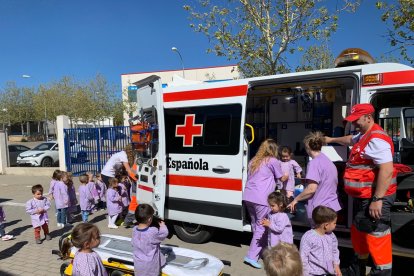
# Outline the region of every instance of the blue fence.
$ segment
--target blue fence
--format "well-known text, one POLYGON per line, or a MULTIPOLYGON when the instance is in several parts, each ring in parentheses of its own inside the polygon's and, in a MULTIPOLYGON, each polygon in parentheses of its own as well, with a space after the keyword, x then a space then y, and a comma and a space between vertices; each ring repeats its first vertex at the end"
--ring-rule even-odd
POLYGON ((111 155, 124 149, 126 145, 131 142, 130 127, 121 126, 120 127, 81 128, 64 129, 65 139, 65 154, 67 170, 77 176, 89 171, 96 173, 101 171, 103 167, 111 155))

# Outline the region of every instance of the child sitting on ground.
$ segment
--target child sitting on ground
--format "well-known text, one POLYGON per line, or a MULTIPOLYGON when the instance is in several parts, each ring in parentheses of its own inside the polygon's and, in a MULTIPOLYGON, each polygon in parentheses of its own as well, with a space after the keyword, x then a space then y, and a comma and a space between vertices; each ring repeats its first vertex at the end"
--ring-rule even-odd
POLYGON ((92 250, 100 245, 100 231, 96 225, 89 223, 82 223, 75 226, 71 234, 71 239, 65 239, 62 245, 62 258, 66 259, 70 256, 71 248, 73 246, 79 249, 75 254, 73 262, 72 275, 77 276, 87 276, 91 275, 108 276, 107 272, 102 263, 101 259, 97 253, 92 250))
POLYGON ((159 276, 161 273, 161 268, 165 265, 166 261, 165 256, 161 254, 160 247, 161 242, 168 236, 168 230, 164 222, 154 217, 154 210, 149 204, 140 204, 135 211, 135 215, 138 225, 133 228, 132 241, 134 265, 134 272, 135 276, 139 275, 154 276, 159 276))
POLYGON ((43 197, 43 187, 39 184, 33 186, 31 190, 32 190, 33 198, 26 202, 26 213, 30 214, 32 223, 34 230, 36 244, 41 244, 42 240, 40 238, 40 234, 42 228, 44 233, 46 240, 51 240, 51 236, 49 235, 48 220, 49 222, 47 211, 50 207, 50 203, 47 197, 43 197))
POLYGON ((336 226, 337 216, 336 212, 331 208, 323 206, 317 206, 312 213, 312 218, 315 224, 315 228, 308 231, 302 237, 300 244, 300 252, 304 271, 304 275, 332 275, 341 276, 338 244, 337 238, 333 232, 336 226))
POLYGON ((303 272, 302 263, 299 252, 296 246, 290 243, 280 242, 277 246, 266 249, 263 254, 264 267, 266 272, 267 276, 304 276, 303 272))
POLYGON ((292 226, 288 215, 284 212, 286 208, 287 204, 287 197, 281 192, 277 191, 269 194, 268 197, 268 203, 270 207, 271 211, 268 216, 268 218, 262 220, 261 223, 264 226, 268 228, 268 246, 273 247, 282 242, 293 244, 293 235, 292 226))
POLYGON ((0 206, 0 236, 3 241, 6 241, 11 240, 15 237, 12 235, 6 235, 4 221, 5 223, 6 219, 5 213, 2 206, 0 206))

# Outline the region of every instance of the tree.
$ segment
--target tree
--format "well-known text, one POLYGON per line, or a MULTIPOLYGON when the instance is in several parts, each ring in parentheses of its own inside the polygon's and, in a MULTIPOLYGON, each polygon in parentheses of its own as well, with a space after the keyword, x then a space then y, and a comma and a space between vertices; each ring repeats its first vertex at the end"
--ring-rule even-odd
POLYGON ((334 67, 334 57, 327 45, 322 45, 318 46, 309 46, 302 57, 300 66, 296 68, 297 72, 301 71, 305 71, 325 69, 334 67))
POLYGON ((190 6, 185 4, 184 9, 190 12, 191 27, 197 32, 205 34, 213 45, 207 52, 213 52, 219 56, 225 56, 229 60, 238 60, 240 69, 245 77, 274 74, 286 72, 290 69, 287 60, 287 53, 293 53, 297 50, 302 48, 301 45, 304 41, 329 37, 332 32, 336 31, 339 14, 344 11, 354 11, 359 4, 359 0, 341 0, 342 6, 328 5, 322 5, 329 1, 319 0, 231 0, 224 1, 213 0, 198 0, 198 5, 190 6))
POLYGON ((376 4, 377 8, 383 11, 382 17, 381 18, 384 22, 392 24, 392 29, 388 30, 387 36, 390 42, 390 45, 396 50, 400 52, 401 56, 412 64, 414 64, 414 58, 407 52, 411 49, 413 49, 414 43, 414 0, 399 0, 392 4, 385 3, 385 1, 377 1, 376 4))

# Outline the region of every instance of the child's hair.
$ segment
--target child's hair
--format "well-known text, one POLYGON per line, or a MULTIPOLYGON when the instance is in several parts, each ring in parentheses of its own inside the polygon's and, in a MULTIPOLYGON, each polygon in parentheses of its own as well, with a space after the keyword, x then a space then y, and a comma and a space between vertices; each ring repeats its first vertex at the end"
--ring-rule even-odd
POLYGON ((109 181, 109 187, 113 188, 117 183, 118 185, 118 179, 116 178, 109 178, 108 183, 109 181))
POLYGON ((132 166, 135 160, 135 153, 133 145, 131 143, 127 145, 126 144, 124 151, 126 152, 129 165, 132 166))
POLYGON ((290 155, 292 154, 292 149, 288 146, 283 146, 280 148, 279 155, 283 155, 281 154, 284 153, 290 155))
POLYGON ((83 184, 84 184, 88 183, 88 179, 89 179, 87 175, 85 174, 80 176, 79 177, 79 181, 83 184))
POLYGON ((71 172, 66 172, 66 174, 68 178, 68 179, 72 179, 73 175, 73 173, 71 172))
POLYGON ((86 242, 90 242, 94 238, 100 238, 100 233, 99 228, 95 225, 91 223, 81 223, 76 225, 73 230, 71 234, 70 239, 69 237, 64 240, 62 244, 61 251, 62 258, 65 259, 69 258, 71 249, 72 245, 77 248, 82 249, 86 242))
POLYGON ((282 212, 285 210, 288 204, 287 196, 286 195, 284 191, 277 191, 270 193, 268 196, 268 202, 277 204, 280 208, 282 212))
POLYGON ((278 146, 276 142, 272 139, 265 139, 267 140, 263 141, 258 150, 256 154, 251 161, 249 168, 251 174, 255 173, 263 161, 267 161, 269 157, 273 157, 278 158, 278 146))
POLYGON ((135 218, 138 224, 139 223, 147 223, 149 219, 153 217, 154 213, 154 210, 151 205, 147 204, 139 204, 135 211, 135 218))
POLYGON ((294 244, 284 243, 286 242, 280 242, 277 246, 266 249, 263 254, 264 267, 267 275, 270 276, 303 276, 303 269, 300 254, 297 248, 294 244))
POLYGON ((101 172, 100 174, 99 172, 94 175, 97 177, 101 177, 101 172))
POLYGON ((306 146, 313 151, 320 151, 322 147, 322 146, 326 144, 325 142, 324 135, 322 132, 318 131, 314 132, 309 133, 307 136, 306 135, 303 141, 305 145, 306 146))
POLYGON ((32 185, 31 191, 32 189, 32 194, 34 194, 38 191, 40 191, 43 195, 43 189, 42 185, 38 184, 37 184, 33 186, 32 185))
POLYGON ((53 172, 52 179, 56 180, 60 180, 57 178, 58 175, 61 171, 58 169, 57 169, 53 172))
POLYGON ((336 213, 332 208, 324 206, 317 206, 312 212, 312 219, 314 222, 316 226, 320 225, 324 223, 328 223, 333 221, 337 218, 337 214, 336 213))

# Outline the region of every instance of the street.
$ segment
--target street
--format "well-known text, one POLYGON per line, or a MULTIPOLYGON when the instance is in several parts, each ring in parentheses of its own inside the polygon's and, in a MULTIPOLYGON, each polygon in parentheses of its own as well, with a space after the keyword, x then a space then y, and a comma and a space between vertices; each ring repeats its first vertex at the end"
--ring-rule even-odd
MULTIPOLYGON (((58 275, 62 261, 57 259, 56 255, 51 254, 52 249, 58 249, 58 241, 60 236, 71 228, 56 229, 56 219, 53 206, 48 212, 50 221, 49 228, 51 232, 52 241, 45 241, 40 245, 35 244, 33 230, 29 215, 25 213, 24 203, 32 197, 31 186, 35 184, 42 184, 46 194, 49 188, 50 178, 46 177, 39 177, 0 175, 0 182, 1 191, 0 202, 6 213, 6 232, 16 236, 13 241, 0 241, 0 275, 58 275)), ((198 250, 212 255, 222 260, 231 261, 231 266, 225 266, 224 273, 232 275, 265 275, 264 270, 257 270, 242 263, 242 259, 246 254, 251 237, 251 233, 243 233, 231 231, 218 230, 213 240, 205 244, 196 245, 183 242, 174 235, 169 239, 164 240, 164 244, 168 244, 198 250)), ((90 221, 96 223, 103 233, 125 236, 131 236, 131 229, 125 229, 121 227, 117 229, 107 229, 106 211, 100 211, 90 216, 90 221)), ((394 267, 394 275, 407 275, 407 268, 412 260, 404 258, 395 258, 394 267)), ((341 259, 348 258, 351 250, 341 248, 341 259)), ((78 188, 78 182, 76 177, 75 184, 78 188)))

